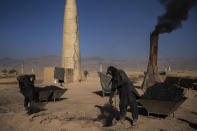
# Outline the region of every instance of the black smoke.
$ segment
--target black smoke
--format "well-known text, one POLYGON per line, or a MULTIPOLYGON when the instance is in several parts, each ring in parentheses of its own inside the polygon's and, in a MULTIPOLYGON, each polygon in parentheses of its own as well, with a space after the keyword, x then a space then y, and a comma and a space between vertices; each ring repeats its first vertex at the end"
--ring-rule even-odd
POLYGON ((162 14, 164 15, 158 17, 158 23, 155 27, 154 33, 159 34, 165 33, 169 33, 178 28, 182 27, 182 21, 187 20, 188 18, 188 14, 190 9, 195 5, 196 5, 196 0, 160 0, 160 3, 165 6, 165 10, 166 10, 165 14, 162 14))

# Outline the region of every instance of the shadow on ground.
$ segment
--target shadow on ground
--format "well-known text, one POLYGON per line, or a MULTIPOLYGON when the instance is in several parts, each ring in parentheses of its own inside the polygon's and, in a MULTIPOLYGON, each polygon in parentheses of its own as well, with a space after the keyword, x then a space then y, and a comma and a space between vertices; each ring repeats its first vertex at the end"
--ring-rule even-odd
POLYGON ((37 103, 33 103, 35 102, 31 103, 31 106, 27 108, 27 114, 29 114, 29 115, 43 111, 47 110, 45 109, 46 103, 40 103, 42 102, 37 103))
MULTIPOLYGON (((50 101, 44 102, 46 101, 35 102, 37 103, 33 102, 29 108, 27 108, 27 114, 31 115, 32 114, 47 110, 45 107, 47 103, 48 102, 54 102, 54 100, 48 100, 50 101)), ((69 98, 57 98, 59 99, 55 100, 55 102, 65 100, 69 98)))
POLYGON ((102 122, 103 126, 111 126, 116 123, 114 123, 114 122, 119 119, 119 112, 116 108, 109 104, 105 104, 104 106, 95 105, 96 108, 100 109, 100 113, 97 118, 97 120, 102 122))
MULTIPOLYGON (((101 91, 97 91, 93 92, 93 93, 101 97, 103 97, 103 92, 101 91)), ((110 96, 110 93, 105 93, 104 96, 110 96)))
POLYGON ((178 120, 188 123, 191 128, 196 129, 197 129, 197 123, 193 123, 187 120, 181 118, 177 118, 178 120))

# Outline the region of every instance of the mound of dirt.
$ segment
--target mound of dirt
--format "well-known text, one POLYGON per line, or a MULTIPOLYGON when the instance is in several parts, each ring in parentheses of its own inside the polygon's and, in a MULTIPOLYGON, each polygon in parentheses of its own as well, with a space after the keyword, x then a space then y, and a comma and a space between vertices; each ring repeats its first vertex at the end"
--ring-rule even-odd
POLYGON ((159 100, 170 101, 179 101, 183 99, 184 97, 184 89, 179 86, 170 84, 168 83, 158 83, 156 84, 151 87, 147 88, 147 89, 142 97, 142 98, 149 99, 159 100))

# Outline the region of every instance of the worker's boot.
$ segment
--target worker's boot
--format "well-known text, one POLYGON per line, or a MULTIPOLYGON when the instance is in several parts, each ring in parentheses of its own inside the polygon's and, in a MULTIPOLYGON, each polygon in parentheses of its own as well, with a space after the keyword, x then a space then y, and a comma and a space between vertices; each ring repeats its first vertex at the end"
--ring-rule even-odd
POLYGON ((126 109, 121 109, 120 112, 120 119, 119 120, 121 123, 125 120, 126 116, 126 109))

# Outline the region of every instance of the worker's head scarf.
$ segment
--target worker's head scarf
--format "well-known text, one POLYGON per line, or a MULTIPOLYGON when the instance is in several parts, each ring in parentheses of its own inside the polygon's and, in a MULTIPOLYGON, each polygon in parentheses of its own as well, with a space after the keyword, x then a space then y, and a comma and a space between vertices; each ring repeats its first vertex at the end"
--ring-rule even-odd
POLYGON ((107 73, 108 75, 110 70, 112 73, 112 77, 114 77, 117 71, 117 68, 113 67, 114 66, 109 66, 107 69, 107 73))

